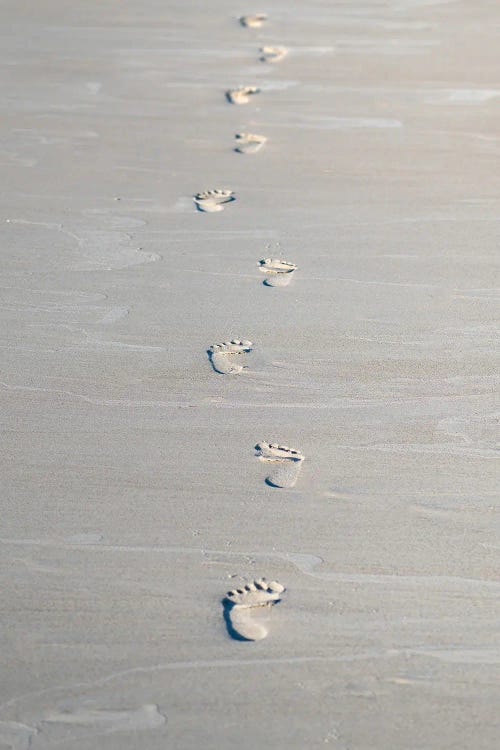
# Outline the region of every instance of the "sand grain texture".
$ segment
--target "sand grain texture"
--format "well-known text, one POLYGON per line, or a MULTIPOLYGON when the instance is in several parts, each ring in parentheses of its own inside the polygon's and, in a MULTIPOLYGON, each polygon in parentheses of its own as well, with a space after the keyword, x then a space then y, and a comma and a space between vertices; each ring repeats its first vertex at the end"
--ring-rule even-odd
POLYGON ((233 750, 317 750, 496 750, 499 733, 498 335, 499 117, 499 5, 488 0, 360 0, 283 2, 237 7, 228 0, 67 3, 62 0, 6 0, 0 7, 2 214, 0 323, 2 422, 2 678, 0 686, 0 747, 18 750, 233 750), (221 594, 263 574, 286 583, 286 599, 274 609, 268 637, 252 643, 232 639, 221 614, 221 594), (306 458, 294 489, 271 488, 251 448, 260 437, 299 446, 306 458), (216 376, 205 354, 209 343, 245 335, 257 343, 244 376, 216 376), (255 263, 278 244, 299 269, 288 289, 267 289, 255 263), (208 216, 195 210, 194 191, 230 185, 238 200, 208 216), (265 133, 267 144, 254 159, 234 153, 234 133, 265 133), (223 92, 248 83, 262 91, 245 106, 230 106, 223 92), (258 62, 258 49, 280 42, 291 52, 278 66, 258 62), (270 17, 260 28, 242 28, 237 16, 262 12, 270 17))

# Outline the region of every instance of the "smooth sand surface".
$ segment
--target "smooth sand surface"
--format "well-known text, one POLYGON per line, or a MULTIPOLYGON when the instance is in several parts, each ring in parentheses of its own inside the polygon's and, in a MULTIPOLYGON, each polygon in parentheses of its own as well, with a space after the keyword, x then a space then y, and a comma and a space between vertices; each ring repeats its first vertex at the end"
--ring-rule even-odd
POLYGON ((2 485, 2 655, 0 746, 20 750, 258 750, 315 750, 492 750, 498 746, 499 665, 498 400, 500 6, 490 0, 273 0, 253 6, 218 0, 206 4, 177 0, 4 1, 1 5, 2 120, 2 485), (261 576, 282 582, 288 593, 273 611, 269 636, 256 644, 231 639, 224 617, 224 593, 261 576), (253 448, 259 439, 298 447, 307 458, 294 489, 270 487, 253 448), (240 377, 219 377, 207 361, 207 345, 237 337, 254 341, 250 368, 240 377), (267 289, 257 264, 275 246, 301 269, 286 289, 267 289), (192 198, 199 191, 230 187, 238 198, 219 213, 198 212, 192 198), (234 153, 235 133, 264 134, 266 147, 250 158, 234 153), (229 105, 224 92, 247 84, 262 90, 244 106, 229 105), (290 50, 279 66, 259 62, 259 48, 271 45, 290 50), (270 18, 260 29, 242 27, 238 16, 263 12, 270 18))

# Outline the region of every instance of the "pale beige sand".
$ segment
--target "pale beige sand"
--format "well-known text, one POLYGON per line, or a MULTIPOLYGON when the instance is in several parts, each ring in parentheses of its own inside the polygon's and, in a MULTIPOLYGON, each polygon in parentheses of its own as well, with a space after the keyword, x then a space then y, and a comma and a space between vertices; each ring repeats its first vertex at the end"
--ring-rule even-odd
POLYGON ((7 0, 1 4, 2 301, 0 330, 2 358, 2 678, 0 686, 0 747, 28 750, 257 750, 317 750, 494 750, 498 743, 499 668, 498 403, 499 5, 489 0, 414 0, 268 1, 264 6, 149 0, 134 2, 7 0), (221 595, 262 574, 285 583, 288 592, 274 612, 268 637, 252 644, 230 639, 222 614, 221 595), (306 458, 294 489, 271 489, 251 448, 260 437, 299 446, 306 458), (245 376, 216 377, 204 354, 208 345, 238 334, 258 343, 245 376), (287 290, 266 289, 255 263, 277 241, 300 270, 287 290), (196 212, 192 196, 201 189, 230 186, 238 200, 211 215, 196 212), (234 153, 234 133, 264 133, 269 141, 255 159, 234 153), (229 105, 223 92, 244 83, 263 90, 243 107, 229 105), (260 64, 257 49, 280 42, 291 50, 280 66, 260 64), (244 29, 237 17, 263 10, 270 20, 259 29, 244 29))

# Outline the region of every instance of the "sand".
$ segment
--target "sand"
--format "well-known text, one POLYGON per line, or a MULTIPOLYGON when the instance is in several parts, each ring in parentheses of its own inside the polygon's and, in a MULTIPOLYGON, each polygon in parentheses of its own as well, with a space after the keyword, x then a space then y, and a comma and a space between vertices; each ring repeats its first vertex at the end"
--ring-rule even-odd
POLYGON ((498 744, 499 667, 498 400, 499 42, 500 7, 490 0, 270 1, 261 6, 152 0, 72 3, 55 0, 4 1, 0 11, 2 83, 2 466, 2 679, 0 689, 0 748, 78 750, 290 750, 493 750, 498 744), (260 577, 279 581, 287 591, 265 625, 267 638, 254 642, 230 637, 223 599, 226 593, 260 577), (306 458, 292 488, 271 486, 253 448, 259 441, 293 446, 306 458), (237 375, 216 373, 206 353, 214 343, 245 339, 254 342, 237 375), (285 288, 266 285, 258 263, 267 257, 292 262, 299 268, 285 288), (192 197, 209 190, 235 191, 221 211, 199 211, 192 197), (242 132, 268 139, 258 153, 243 155, 234 151, 242 132), (227 102, 225 91, 250 86, 261 91, 239 107, 227 102), (258 50, 271 46, 289 50, 277 66, 260 62, 258 50), (242 26, 240 15, 268 14, 261 27, 242 26))

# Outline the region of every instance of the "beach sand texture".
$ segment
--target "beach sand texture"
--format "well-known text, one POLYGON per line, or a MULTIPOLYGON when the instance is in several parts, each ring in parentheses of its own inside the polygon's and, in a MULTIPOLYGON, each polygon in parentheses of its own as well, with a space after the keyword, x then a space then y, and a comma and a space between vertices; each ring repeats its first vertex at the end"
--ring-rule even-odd
POLYGON ((0 747, 16 750, 257 750, 316 750, 494 750, 499 737, 499 378, 498 355, 500 157, 500 4, 486 0, 271 0, 259 6, 165 0, 69 3, 62 0, 4 0, 0 9, 2 207, 1 280, 2 512, 2 678, 0 686, 0 747), (246 607, 251 599, 223 598, 264 578, 287 590, 278 606, 246 607), (296 448, 306 461, 259 461, 254 446, 263 442, 296 448), (267 258, 294 263, 298 270, 278 278, 258 267, 267 258), (229 103, 225 92, 249 86, 260 90, 239 107, 229 103), (230 341, 254 342, 241 356, 208 349, 230 341), (261 62, 259 51, 270 46, 289 51, 277 65, 261 62), (210 190, 230 190, 236 199, 219 204, 220 196, 192 200, 210 190), (245 25, 240 16, 267 15, 245 25))

